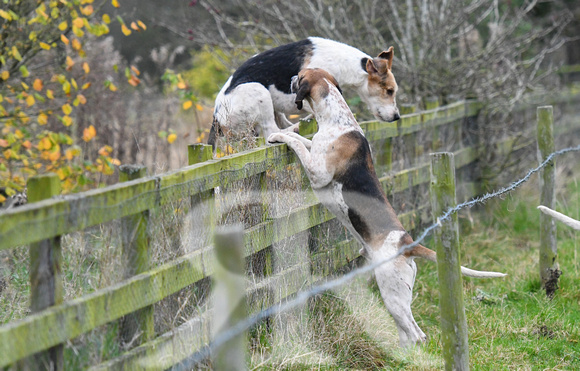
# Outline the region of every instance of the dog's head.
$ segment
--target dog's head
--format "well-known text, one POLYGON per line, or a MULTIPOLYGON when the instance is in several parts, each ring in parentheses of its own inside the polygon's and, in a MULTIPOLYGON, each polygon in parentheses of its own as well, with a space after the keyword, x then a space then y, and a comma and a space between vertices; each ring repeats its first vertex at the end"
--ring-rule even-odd
POLYGON ((387 51, 383 51, 375 58, 362 58, 361 65, 364 71, 368 73, 366 94, 361 94, 361 98, 368 106, 372 113, 377 119, 390 122, 400 119, 399 111, 396 104, 396 94, 398 87, 394 76, 391 70, 394 53, 394 48, 391 46, 387 51))
POLYGON ((340 94, 343 94, 337 82, 331 74, 322 69, 316 68, 311 69, 304 69, 296 76, 292 77, 291 88, 291 92, 296 94, 295 104, 300 111, 303 107, 303 100, 307 99, 312 107, 312 100, 317 101, 323 99, 331 93, 330 90, 329 84, 334 85, 340 94))

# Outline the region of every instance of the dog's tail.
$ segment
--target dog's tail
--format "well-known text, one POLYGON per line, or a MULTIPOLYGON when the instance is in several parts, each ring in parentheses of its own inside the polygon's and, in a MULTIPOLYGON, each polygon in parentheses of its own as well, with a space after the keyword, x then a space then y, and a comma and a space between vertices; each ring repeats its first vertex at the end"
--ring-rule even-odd
MULTIPOLYGON (((437 256, 436 252, 432 250, 421 245, 418 245, 408 252, 404 254, 407 257, 418 257, 426 259, 437 263, 437 256)), ((461 273, 466 276, 470 277, 481 278, 490 278, 503 277, 507 275, 507 274, 496 272, 480 271, 471 269, 461 266, 461 273)))
POLYGON ((542 205, 541 205, 537 207, 537 208, 544 213, 548 215, 570 227, 576 230, 580 230, 580 221, 574 219, 558 212, 551 209, 542 205))

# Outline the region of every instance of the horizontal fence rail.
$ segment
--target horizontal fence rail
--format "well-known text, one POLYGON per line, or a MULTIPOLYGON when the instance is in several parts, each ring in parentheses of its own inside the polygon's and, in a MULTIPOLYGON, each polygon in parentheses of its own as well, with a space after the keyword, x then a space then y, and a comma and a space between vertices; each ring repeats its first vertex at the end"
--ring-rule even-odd
MULTIPOLYGON (((78 194, 62 196, 29 204, 0 213, 0 251, 83 230, 87 228, 153 209, 172 202, 189 198, 228 184, 289 166, 298 166, 297 157, 284 145, 273 145, 241 152, 219 159, 212 159, 158 176, 146 177, 78 194)), ((215 251, 210 244, 164 264, 110 286, 30 315, 23 319, 0 326, 0 367, 8 366, 28 356, 63 343, 100 326, 158 302, 184 288, 211 276, 214 271, 215 251)), ((158 366, 164 369, 186 358, 209 342, 209 333, 203 322, 212 315, 203 313, 174 330, 129 351, 118 358, 99 365, 96 369, 138 368, 144 357, 152 359, 174 352, 175 356, 158 366), (178 351, 175 341, 183 342, 183 347, 178 351), (190 335, 193 330, 199 331, 199 336, 190 335)), ((244 257, 248 258, 283 240, 334 219, 332 215, 317 201, 311 199, 285 215, 268 218, 243 230, 244 257)), ((481 108, 480 102, 469 100, 403 116, 398 123, 365 122, 360 124, 371 144, 416 134, 454 123, 477 114, 481 108)), ((331 249, 313 253, 306 267, 297 265, 276 273, 249 287, 249 294, 268 288, 276 288, 284 282, 293 282, 295 287, 287 287, 283 294, 274 294, 273 301, 278 302, 304 288, 299 279, 288 279, 300 276, 299 271, 310 268, 317 279, 321 279, 359 256, 359 244, 352 240, 345 240, 335 244, 331 249)), ((379 174, 381 183, 387 194, 411 192, 414 187, 428 184, 430 177, 429 163, 415 164, 411 167, 394 172, 390 171, 379 174)), ((483 148, 477 145, 460 146, 453 151, 456 169, 466 168, 477 161, 483 148)), ((494 152, 501 156, 532 145, 534 141, 506 138, 495 144, 494 152)), ((419 205, 398 215, 408 230, 415 226, 417 215, 423 213, 429 205, 419 205)), ((552 97, 551 103, 568 103, 578 99, 580 91, 571 90, 560 96, 552 97)), ((463 198, 477 194, 479 185, 469 181, 461 185, 463 198)), ((571 121, 555 128, 558 136, 578 129, 578 123, 571 121)), ((378 150, 378 158, 391 146, 387 145, 378 150)))

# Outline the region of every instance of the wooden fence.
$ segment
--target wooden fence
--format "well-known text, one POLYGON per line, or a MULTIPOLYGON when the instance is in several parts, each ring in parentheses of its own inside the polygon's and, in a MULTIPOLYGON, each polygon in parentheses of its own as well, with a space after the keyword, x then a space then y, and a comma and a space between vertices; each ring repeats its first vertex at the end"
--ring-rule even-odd
MULTIPOLYGON (((149 227, 149 212, 172 202, 188 200, 192 203, 207 202, 207 227, 209 232, 220 220, 215 207, 216 187, 227 189, 227 185, 246 179, 256 179, 259 192, 267 191, 269 177, 278 170, 300 169, 297 159, 285 145, 264 146, 218 159, 211 159, 211 150, 202 145, 190 146, 190 166, 158 176, 144 177, 140 168, 125 168, 124 181, 115 185, 78 194, 53 197, 0 213, 0 251, 30 244, 32 251, 43 245, 50 251, 59 252, 58 237, 115 220, 122 220, 127 255, 133 256, 128 277, 118 283, 72 300, 45 305, 24 318, 0 326, 0 367, 24 368, 32 362, 31 370, 54 359, 54 369, 62 369, 62 346, 71 340, 100 326, 132 315, 123 337, 130 338, 140 331, 142 338, 138 346, 93 368, 98 370, 123 369, 142 369, 146 361, 148 369, 165 369, 183 360, 207 344, 210 338, 210 313, 202 313, 169 332, 155 336, 153 325, 155 303, 214 274, 215 251, 212 244, 206 244, 160 266, 152 266, 148 258, 151 253, 146 233, 149 227), (31 357, 39 352, 45 356, 31 357)), ((429 152, 445 150, 453 152, 458 180, 458 199, 464 200, 480 193, 479 174, 473 171, 484 148, 480 137, 482 132, 474 118, 482 107, 477 101, 461 101, 438 108, 436 101, 428 101, 430 109, 417 113, 413 107, 402 107, 406 114, 395 123, 369 122, 361 124, 371 144, 380 181, 407 229, 412 231, 418 223, 429 220, 429 202, 425 191, 430 180, 429 152)), ((281 269, 275 269, 276 259, 269 256, 268 248, 290 237, 306 233, 321 236, 320 226, 331 221, 334 217, 307 192, 302 204, 283 215, 274 215, 264 203, 261 216, 244 230, 244 257, 249 261, 261 253, 263 277, 246 289, 249 296, 267 294, 266 305, 279 302, 357 259, 359 247, 356 241, 344 238, 325 250, 306 250, 307 259, 281 269)), ((572 111, 580 98, 580 89, 570 89, 555 97, 539 101, 556 105, 563 112, 572 111)), ((533 137, 524 140, 508 137, 496 143, 493 149, 498 157, 536 143, 533 137)), ((580 129, 575 122, 563 120, 554 134, 561 135, 580 129)), ((60 269, 54 269, 52 280, 62 281, 60 269)), ((535 118, 535 106, 530 115, 522 105, 522 116, 535 118)), ((305 135, 316 130, 303 124, 305 135)), ((307 244, 308 238, 297 241, 307 244)))

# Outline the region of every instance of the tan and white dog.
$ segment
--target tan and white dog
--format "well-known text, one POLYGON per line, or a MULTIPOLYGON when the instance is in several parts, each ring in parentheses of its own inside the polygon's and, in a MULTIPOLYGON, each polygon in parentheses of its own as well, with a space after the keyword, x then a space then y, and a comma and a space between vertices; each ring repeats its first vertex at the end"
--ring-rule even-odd
MULTIPOLYGON (((331 73, 344 88, 353 88, 376 118, 383 121, 395 121, 400 117, 396 102, 397 84, 391 70, 394 52, 392 47, 373 58, 354 47, 335 41, 317 37, 310 37, 303 40, 279 46, 256 55, 244 62, 228 80, 216 97, 212 128, 209 137, 208 143, 214 146, 217 133, 222 130, 243 133, 250 128, 267 138, 272 133, 277 132, 292 125, 284 115, 300 113, 294 102, 295 94, 290 91, 290 79, 304 68, 321 68, 331 73)), ((307 105, 304 110, 311 112, 307 105)))
MULTIPOLYGON (((301 71, 292 81, 292 88, 296 94, 296 103, 299 109, 306 100, 310 105, 320 128, 311 141, 295 133, 272 133, 267 140, 271 143, 286 143, 298 156, 310 180, 312 188, 322 204, 330 210, 363 246, 361 253, 373 262, 381 261, 397 253, 400 247, 413 243, 411 236, 406 232, 386 198, 373 166, 370 147, 361 128, 355 119, 340 92, 336 80, 326 71, 319 69, 307 69, 301 71)), ((384 303, 394 319, 399 332, 400 346, 408 346, 425 341, 426 337, 415 321, 411 311, 412 291, 416 273, 415 256, 436 262, 436 252, 419 245, 404 254, 378 267, 374 271, 384 303)), ((476 271, 462 267, 462 274, 473 277, 502 277, 502 273, 476 271)))

